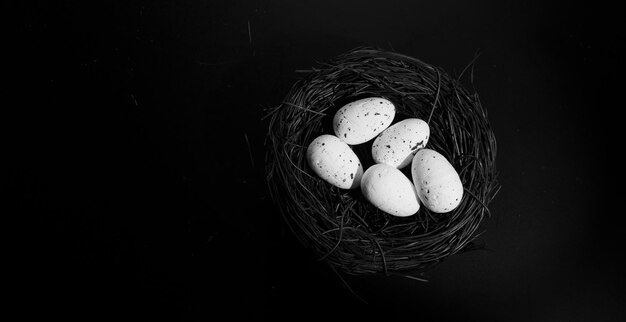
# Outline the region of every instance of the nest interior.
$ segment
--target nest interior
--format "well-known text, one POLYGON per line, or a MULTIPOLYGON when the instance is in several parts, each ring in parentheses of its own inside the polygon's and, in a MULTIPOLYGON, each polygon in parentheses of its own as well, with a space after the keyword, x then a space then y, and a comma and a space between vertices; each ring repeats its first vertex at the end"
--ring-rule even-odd
MULTIPOLYGON (((266 178, 271 197, 295 236, 321 260, 326 260, 335 270, 356 275, 423 273, 452 254, 472 248, 481 221, 489 215, 488 205, 499 189, 495 164, 496 140, 476 91, 468 91, 461 83, 460 77, 453 78, 440 68, 403 54, 371 48, 356 48, 310 70, 294 84, 282 102, 267 112, 268 125, 266 163, 266 178), (359 189, 347 190, 336 188, 315 175, 307 165, 306 150, 312 140, 322 134, 333 134, 332 119, 338 109, 351 101, 372 96, 387 98, 397 107, 394 123, 406 118, 418 118, 428 121, 431 133, 427 147, 437 151, 446 157, 458 172, 465 190, 462 202, 451 212, 443 214, 432 213, 422 206, 416 215, 403 218, 390 216, 371 205, 362 195, 359 189)), ((366 170, 372 163, 371 142, 352 147, 366 170)), ((401 170, 411 179, 410 166, 401 170)))

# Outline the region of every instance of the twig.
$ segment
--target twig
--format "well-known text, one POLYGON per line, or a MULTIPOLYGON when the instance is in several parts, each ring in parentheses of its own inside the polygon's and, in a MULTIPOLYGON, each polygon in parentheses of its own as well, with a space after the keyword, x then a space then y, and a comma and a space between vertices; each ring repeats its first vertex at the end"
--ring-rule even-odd
POLYGON ((249 44, 252 45, 252 38, 251 29, 250 22, 248 19, 247 23, 248 31, 249 40, 249 44))
POLYGON ((250 160, 252 168, 255 169, 255 165, 253 156, 250 143, 246 132, 244 130, 244 136, 246 143, 250 160))

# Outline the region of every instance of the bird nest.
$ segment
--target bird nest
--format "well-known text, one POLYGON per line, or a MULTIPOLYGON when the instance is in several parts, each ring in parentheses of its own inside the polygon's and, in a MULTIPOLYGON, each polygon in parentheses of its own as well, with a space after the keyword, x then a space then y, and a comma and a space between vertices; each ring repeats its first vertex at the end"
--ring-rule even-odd
MULTIPOLYGON (((421 274, 455 253, 474 248, 477 229, 482 221, 490 215, 488 205, 499 189, 495 164, 496 154, 496 141, 488 121, 486 110, 482 107, 477 94, 464 88, 460 81, 467 68, 456 78, 452 78, 442 69, 403 54, 370 48, 357 48, 307 71, 305 75, 294 84, 282 103, 267 112, 268 125, 266 163, 266 177, 271 197, 294 235, 321 260, 325 260, 336 270, 353 275, 402 274, 421 274), (345 190, 333 186, 317 176, 307 164, 306 151, 311 141, 321 134, 333 134, 332 119, 336 111, 345 104, 361 98, 374 96, 384 98, 394 103, 396 110, 395 122, 408 118, 427 120, 431 130, 428 147, 444 155, 458 172, 465 191, 460 205, 451 212, 443 214, 434 213, 423 207, 411 217, 393 217, 379 210, 366 200, 359 189, 345 190)), ((352 147, 366 170, 372 163, 371 142, 352 147)), ((411 179, 410 171, 407 166, 403 171, 411 179)))

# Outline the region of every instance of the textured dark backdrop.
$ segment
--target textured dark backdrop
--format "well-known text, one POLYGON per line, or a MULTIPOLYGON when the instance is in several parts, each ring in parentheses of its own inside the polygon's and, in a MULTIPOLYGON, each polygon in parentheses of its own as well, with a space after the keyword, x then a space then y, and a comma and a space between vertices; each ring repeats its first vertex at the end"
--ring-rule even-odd
POLYGON ((98 317, 165 318, 169 320, 204 320, 218 316, 297 320, 304 317, 358 321, 363 318, 490 321, 599 321, 624 319, 624 280, 617 210, 618 167, 613 167, 615 120, 623 102, 610 99, 620 95, 623 37, 617 33, 617 9, 565 1, 256 1, 120 1, 115 5, 91 1, 21 2, 4 11, 12 21, 5 44, 7 88, 5 160, 10 158, 7 220, 7 229, 17 234, 10 241, 9 279, 18 285, 12 297, 21 315, 57 316, 89 320, 98 317), (363 304, 348 292, 334 274, 294 240, 269 200, 264 182, 264 124, 260 120, 263 108, 278 104, 296 78, 295 69, 305 69, 359 45, 377 46, 414 56, 458 75, 478 49, 482 53, 474 69, 475 84, 498 139, 498 167, 503 188, 491 205, 492 219, 484 224, 485 233, 479 238, 490 249, 453 256, 429 274, 430 282, 422 283, 400 278, 346 278, 354 290, 370 304, 363 304))

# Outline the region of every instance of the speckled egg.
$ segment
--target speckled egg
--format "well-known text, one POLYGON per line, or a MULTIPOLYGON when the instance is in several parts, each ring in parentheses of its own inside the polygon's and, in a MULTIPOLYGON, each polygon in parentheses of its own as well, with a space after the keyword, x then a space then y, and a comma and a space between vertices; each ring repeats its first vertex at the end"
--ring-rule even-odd
POLYGON ((388 127, 393 121, 395 114, 395 105, 388 100, 376 97, 371 97, 352 102, 340 108, 335 115, 333 119, 333 128, 336 136, 348 144, 353 145, 364 143, 374 138, 388 127))
POLYGON ((344 189, 353 189, 359 187, 363 171, 362 165, 357 156, 352 150, 349 145, 333 135, 325 134, 318 137, 311 142, 307 149, 307 162, 311 169, 321 178, 335 186, 344 189))
POLYGON ((426 147, 430 133, 428 124, 423 120, 415 118, 411 118, 400 121, 394 124, 382 132, 374 141, 372 147, 372 155, 375 162, 387 164, 400 169, 411 163, 413 156, 417 150, 426 147))
POLYGON ((429 149, 419 149, 413 157, 411 171, 414 184, 420 200, 427 208, 436 213, 444 213, 454 210, 460 203, 463 196, 463 185, 457 172, 445 157, 436 151, 429 149))
POLYGON ((368 168, 363 175, 361 182, 361 190, 366 199, 379 209, 389 214, 400 217, 406 217, 414 214, 419 210, 420 206, 416 190, 414 186, 408 178, 399 170, 392 166, 384 164, 375 164, 368 168))

